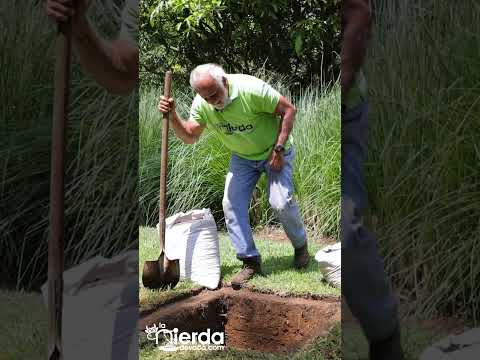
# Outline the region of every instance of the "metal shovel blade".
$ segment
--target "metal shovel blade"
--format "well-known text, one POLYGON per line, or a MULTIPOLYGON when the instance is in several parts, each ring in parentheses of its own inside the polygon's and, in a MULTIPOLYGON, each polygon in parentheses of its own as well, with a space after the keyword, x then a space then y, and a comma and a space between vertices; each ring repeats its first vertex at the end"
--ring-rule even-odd
POLYGON ((146 261, 144 264, 142 276, 142 282, 145 287, 151 289, 173 289, 179 281, 179 261, 175 260, 171 261, 167 259, 165 255, 162 253, 156 261, 146 261))
POLYGON ((145 288, 155 289, 166 288, 164 285, 164 279, 163 256, 161 255, 159 259, 155 261, 146 261, 144 264, 142 276, 142 282, 145 288))

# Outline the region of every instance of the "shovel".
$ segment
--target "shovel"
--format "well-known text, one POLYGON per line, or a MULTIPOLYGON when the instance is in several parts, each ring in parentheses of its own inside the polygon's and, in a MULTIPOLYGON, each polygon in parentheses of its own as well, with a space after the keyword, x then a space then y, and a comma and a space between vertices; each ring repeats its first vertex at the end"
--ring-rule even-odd
POLYGON ((71 25, 67 22, 58 25, 55 50, 54 99, 52 130, 51 161, 50 188, 49 240, 48 249, 48 360, 58 360, 63 359, 62 342, 62 317, 63 295, 63 275, 64 261, 63 257, 64 229, 64 177, 65 133, 67 118, 70 66, 71 40, 71 25))
MULTIPOLYGON (((159 228, 160 254, 158 260, 154 261, 145 261, 142 276, 142 282, 145 287, 152 289, 173 289, 179 281, 180 274, 179 265, 179 260, 169 260, 164 252, 165 244, 165 204, 166 186, 167 172, 168 150, 168 141, 169 119, 171 113, 163 114, 161 153, 160 195, 159 198, 159 228)), ((170 98, 171 91, 172 71, 167 71, 165 78, 164 91, 164 95, 167 99, 170 98)))

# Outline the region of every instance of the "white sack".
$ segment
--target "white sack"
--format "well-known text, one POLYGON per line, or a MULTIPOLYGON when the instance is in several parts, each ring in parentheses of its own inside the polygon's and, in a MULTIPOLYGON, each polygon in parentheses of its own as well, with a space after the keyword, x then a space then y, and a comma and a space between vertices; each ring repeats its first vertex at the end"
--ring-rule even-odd
POLYGON ((480 359, 480 328, 476 328, 459 335, 450 335, 434 344, 425 350, 420 356, 419 360, 476 360, 480 359))
MULTIPOLYGON (((137 331, 138 313, 138 251, 130 251, 111 259, 107 259, 100 256, 95 257, 82 264, 65 271, 63 275, 64 281, 63 309, 62 318, 62 343, 64 358, 70 360, 100 359, 113 360, 123 360, 138 359, 138 335, 137 331)), ((48 306, 48 282, 41 287, 44 303, 48 306)))
POLYGON ((180 267, 180 275, 181 279, 188 279, 210 289, 214 289, 218 287, 220 280, 221 271, 220 266, 220 257, 218 233, 215 221, 209 209, 203 209, 201 210, 192 210, 185 213, 178 213, 166 219, 165 242, 165 253, 169 260, 179 259, 180 267))
POLYGON ((335 243, 337 244, 330 245, 320 250, 316 253, 315 258, 319 264, 320 270, 324 278, 327 282, 333 286, 340 288, 341 286, 341 243, 335 243))

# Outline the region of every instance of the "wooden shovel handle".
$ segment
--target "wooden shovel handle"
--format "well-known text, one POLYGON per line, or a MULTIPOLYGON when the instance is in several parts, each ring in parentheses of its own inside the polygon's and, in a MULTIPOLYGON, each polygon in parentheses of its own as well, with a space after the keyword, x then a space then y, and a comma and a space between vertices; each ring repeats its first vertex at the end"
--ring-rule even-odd
MULTIPOLYGON (((159 226, 160 248, 162 254, 165 246, 165 234, 166 200, 166 187, 167 175, 168 153, 168 142, 169 120, 171 112, 167 114, 163 114, 162 129, 161 152, 160 186, 159 205, 159 226)), ((172 71, 167 71, 165 76, 164 91, 164 95, 168 100, 171 95, 172 71)))
POLYGON ((52 132, 51 159, 50 196, 50 233, 48 251, 48 306, 49 316, 48 329, 49 333, 48 348, 48 360, 54 360, 63 359, 62 348, 62 333, 63 280, 64 258, 63 254, 64 244, 64 165, 66 135, 67 114, 69 87, 71 40, 71 31, 69 23, 58 24, 55 53, 54 96, 52 132))

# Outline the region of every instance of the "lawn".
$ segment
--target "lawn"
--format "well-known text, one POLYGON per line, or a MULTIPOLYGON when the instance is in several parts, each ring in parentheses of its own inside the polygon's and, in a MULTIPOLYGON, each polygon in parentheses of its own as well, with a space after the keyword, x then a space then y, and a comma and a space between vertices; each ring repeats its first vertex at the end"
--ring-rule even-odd
MULTIPOLYGON (((0 351, 0 360, 46 359, 47 324, 47 313, 40 294, 8 291, 0 291, 0 343, 4 345, 0 351)), ((341 327, 339 323, 326 337, 317 339, 310 346, 289 358, 298 359, 338 359, 355 360, 366 359, 367 344, 359 328, 351 325, 341 327)), ((281 266, 276 267, 272 262, 269 267, 265 266, 266 278, 252 281, 250 286, 267 291, 303 294, 321 294, 339 296, 339 291, 320 283, 320 275, 313 266, 303 273, 293 274, 288 270, 289 256, 283 255, 284 260, 280 262, 281 266), (293 286, 294 279, 301 283, 293 286), (281 279, 286 280, 283 287, 281 279)), ((146 341, 144 336, 140 336, 140 358, 146 360, 166 359, 195 360, 205 359, 286 360, 287 357, 252 351, 241 351, 232 349, 216 352, 176 352, 172 354, 158 351, 152 343, 146 341)), ((419 354, 430 344, 455 330, 438 322, 435 330, 426 326, 424 322, 409 319, 403 326, 403 340, 408 360, 417 359, 419 354)), ((143 309, 147 308, 146 297, 161 302, 189 292, 196 287, 195 284, 180 282, 175 290, 163 292, 149 292, 142 288, 140 293, 143 298, 143 309)), ((222 233, 220 243, 222 247, 222 269, 229 270, 224 278, 226 282, 239 267, 232 255, 232 250, 226 235, 222 233)), ((282 257, 281 252, 288 253, 290 245, 286 243, 257 239, 257 243, 264 257, 282 257)), ((143 260, 157 255, 158 249, 152 244, 151 248, 141 247, 141 265, 143 260)), ((156 240, 154 229, 143 228, 140 232, 142 240, 148 235, 152 240, 156 240)), ((320 246, 313 244, 312 249, 320 246)))
MULTIPOLYGON (((256 237, 255 242, 262 256, 264 277, 256 277, 248 283, 248 287, 254 290, 289 296, 340 296, 340 291, 321 281, 321 274, 313 256, 323 245, 311 241, 309 245, 311 260, 307 270, 297 271, 292 268, 293 254, 293 249, 289 242, 268 240, 256 237)), ((192 283, 181 281, 175 289, 166 291, 149 290, 140 286, 140 310, 147 310, 159 304, 169 301, 173 298, 187 294, 199 287, 192 283)), ((221 262, 222 282, 227 285, 235 273, 241 269, 241 262, 236 259, 235 252, 226 233, 220 233, 219 239, 221 262)), ((155 228, 140 227, 139 274, 140 278, 144 261, 157 259, 159 253, 158 236, 155 228)))
POLYGON ((39 293, 26 293, 0 290, 0 345, 0 360, 26 360, 47 359, 47 313, 46 308, 39 293))
MULTIPOLYGON (((313 257, 315 252, 323 246, 313 241, 310 245, 311 261, 307 269, 303 271, 297 271, 292 268, 293 249, 289 242, 255 237, 255 242, 262 256, 264 277, 256 277, 248 282, 248 286, 251 290, 279 294, 285 296, 327 296, 340 297, 340 291, 321 281, 321 274, 313 257)), ((219 352, 177 352, 173 355, 159 351, 141 335, 140 342, 141 350, 140 359, 170 359, 172 355, 177 359, 242 359, 269 359, 276 360, 292 358, 292 354, 288 357, 263 353, 256 351, 244 351, 232 349, 219 352)), ((341 345, 340 324, 338 324, 327 337, 317 339, 304 350, 295 354, 294 359, 341 359, 341 345)), ((140 287, 140 310, 147 310, 178 297, 186 296, 199 286, 189 282, 181 281, 174 290, 162 291, 150 290, 140 287)), ((241 262, 236 259, 235 252, 226 233, 220 233, 219 239, 221 259, 222 282, 228 285, 233 275, 241 269, 241 262)), ((140 232, 140 277, 144 261, 157 259, 159 253, 158 242, 158 235, 155 228, 141 227, 140 232)))
MULTIPOLYGON (((265 277, 254 278, 249 282, 248 287, 258 291, 279 293, 285 295, 300 296, 311 295, 340 296, 340 291, 323 283, 313 256, 322 245, 314 242, 310 246, 312 258, 309 268, 303 272, 298 272, 291 269, 292 249, 288 242, 270 240, 257 237, 255 241, 263 257, 265 277)), ((299 359, 336 359, 357 360, 366 359, 368 355, 368 345, 359 327, 351 324, 341 327, 339 323, 327 337, 318 339, 305 349, 288 358, 299 359)), ((153 344, 140 336, 140 355, 142 360, 173 359, 192 360, 207 359, 257 359, 280 360, 288 357, 252 351, 242 351, 233 349, 217 352, 175 352, 174 355, 157 350, 153 344)), ((454 330, 450 328, 444 330, 442 325, 435 328, 428 327, 426 322, 421 322, 411 318, 403 322, 402 342, 406 353, 406 359, 411 360, 417 359, 423 350, 431 344, 454 330)), ((151 291, 140 287, 140 308, 144 311, 167 301, 171 301, 177 297, 188 296, 193 290, 198 288, 195 284, 181 281, 174 290, 164 291, 151 291)), ((235 258, 235 254, 227 234, 220 233, 221 262, 223 281, 227 284, 234 273, 240 269, 240 262, 235 258)), ((145 260, 154 259, 158 256, 158 240, 156 231, 152 228, 140 228, 140 268, 145 260)))

